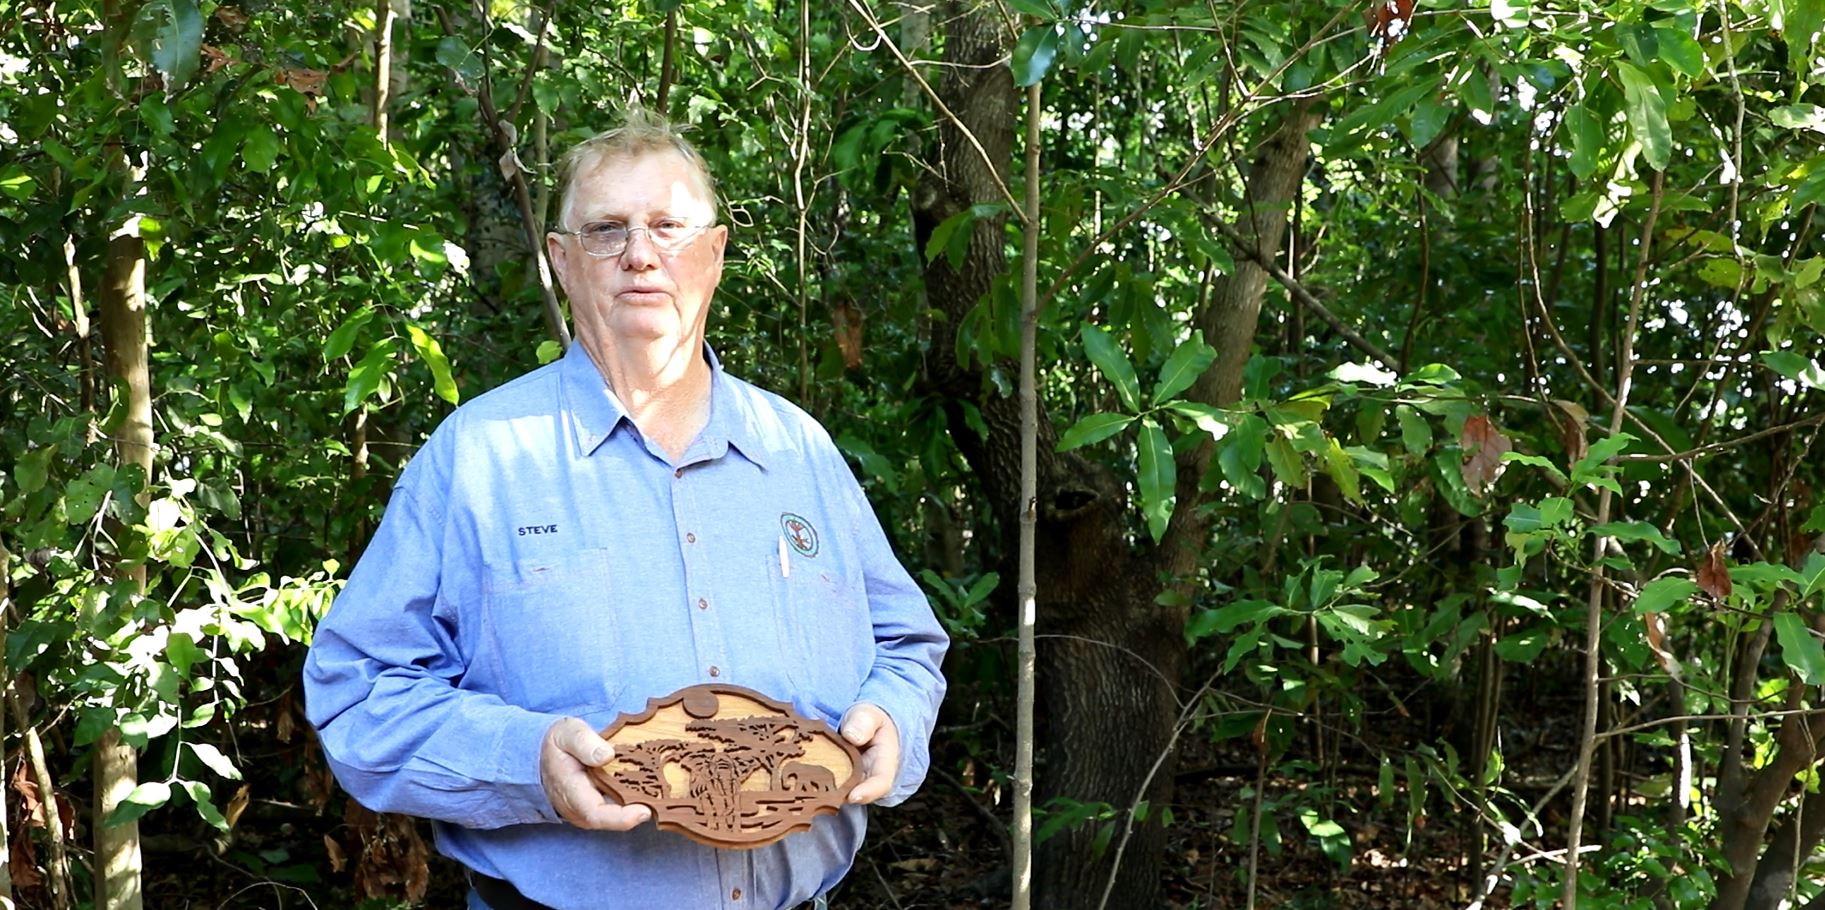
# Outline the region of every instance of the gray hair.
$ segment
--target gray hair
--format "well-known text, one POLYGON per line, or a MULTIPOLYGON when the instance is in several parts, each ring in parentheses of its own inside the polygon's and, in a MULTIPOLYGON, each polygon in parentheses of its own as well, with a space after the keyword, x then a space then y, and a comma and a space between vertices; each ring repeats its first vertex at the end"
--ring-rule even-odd
POLYGON ((628 108, 620 125, 609 128, 572 147, 561 157, 557 167, 558 221, 566 217, 577 177, 607 161, 667 152, 675 153, 686 162, 698 176, 699 188, 711 206, 711 217, 713 222, 719 206, 714 179, 701 153, 673 127, 663 115, 636 105, 628 108))

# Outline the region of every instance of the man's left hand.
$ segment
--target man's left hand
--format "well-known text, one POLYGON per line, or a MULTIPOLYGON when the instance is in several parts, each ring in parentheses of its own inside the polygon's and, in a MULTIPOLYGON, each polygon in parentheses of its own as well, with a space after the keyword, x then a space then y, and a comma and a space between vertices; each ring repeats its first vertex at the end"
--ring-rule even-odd
POLYGON ((884 710, 873 704, 862 703, 852 706, 845 714, 839 726, 841 735, 860 751, 863 780, 853 788, 848 797, 848 803, 869 804, 883 798, 892 790, 900 762, 900 740, 896 726, 884 710))

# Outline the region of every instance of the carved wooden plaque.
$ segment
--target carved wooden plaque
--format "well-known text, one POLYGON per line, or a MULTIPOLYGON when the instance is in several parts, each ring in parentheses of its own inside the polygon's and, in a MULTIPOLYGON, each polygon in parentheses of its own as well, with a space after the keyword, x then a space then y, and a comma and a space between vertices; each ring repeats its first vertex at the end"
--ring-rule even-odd
POLYGON ((747 688, 709 683, 688 687, 663 697, 650 699, 646 709, 637 715, 623 715, 601 734, 615 747, 615 759, 592 772, 597 788, 626 805, 639 804, 651 808, 658 826, 714 847, 747 849, 771 843, 792 832, 809 828, 815 815, 836 813, 862 776, 858 751, 821 720, 802 717, 788 705, 747 688))

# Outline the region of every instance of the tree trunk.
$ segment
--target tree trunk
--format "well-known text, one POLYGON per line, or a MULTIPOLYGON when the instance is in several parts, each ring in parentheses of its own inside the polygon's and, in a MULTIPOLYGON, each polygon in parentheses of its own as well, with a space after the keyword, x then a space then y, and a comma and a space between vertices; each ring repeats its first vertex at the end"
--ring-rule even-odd
MULTIPOLYGON (((152 475, 153 435, 145 302, 145 252, 143 240, 133 233, 123 233, 110 240, 107 266, 99 300, 100 330, 106 353, 106 372, 124 396, 123 419, 113 438, 120 466, 137 465, 149 486, 152 475)), ((132 747, 122 742, 118 728, 107 731, 94 745, 95 905, 103 910, 138 910, 142 905, 140 876, 141 858, 137 821, 112 826, 105 823, 137 783, 137 754, 132 747)), ((117 569, 117 576, 128 579, 143 592, 146 581, 145 565, 117 569)), ((145 487, 139 498, 149 499, 145 487)))

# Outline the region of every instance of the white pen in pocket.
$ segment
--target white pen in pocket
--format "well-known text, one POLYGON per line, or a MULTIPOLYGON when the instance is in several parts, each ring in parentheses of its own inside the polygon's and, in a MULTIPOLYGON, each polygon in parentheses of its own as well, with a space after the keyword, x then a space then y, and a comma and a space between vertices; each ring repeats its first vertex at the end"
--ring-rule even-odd
POLYGON ((783 579, 789 579, 791 570, 787 543, 784 536, 778 537, 778 553, 781 575, 783 579))

